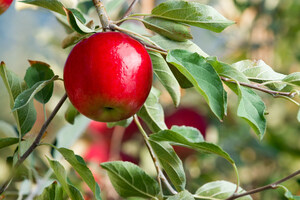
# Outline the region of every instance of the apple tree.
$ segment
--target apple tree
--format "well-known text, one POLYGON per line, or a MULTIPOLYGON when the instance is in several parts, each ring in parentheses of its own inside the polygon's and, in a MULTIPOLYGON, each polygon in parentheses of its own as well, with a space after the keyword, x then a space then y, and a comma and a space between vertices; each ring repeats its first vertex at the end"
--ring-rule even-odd
MULTIPOLYGON (((192 90, 205 101, 205 105, 216 120, 222 122, 230 111, 228 98, 229 94, 236 96, 235 114, 251 127, 258 140, 264 140, 267 124, 266 116, 268 112, 265 103, 260 95, 268 94, 275 98, 287 99, 295 108, 299 110, 299 100, 300 72, 287 74, 279 73, 275 71, 263 61, 241 60, 234 63, 223 62, 213 55, 208 55, 197 45, 190 40, 195 36, 191 34, 190 26, 219 33, 235 24, 232 20, 226 18, 213 7, 195 1, 173 0, 165 1, 154 7, 150 13, 134 13, 132 11, 139 1, 134 0, 120 11, 117 19, 113 20, 107 11, 107 7, 112 7, 120 1, 105 4, 100 0, 86 0, 77 2, 73 7, 68 7, 64 1, 54 0, 26 0, 21 3, 38 6, 49 10, 67 31, 68 35, 61 43, 63 48, 71 51, 65 65, 63 78, 56 74, 47 61, 39 61, 29 60, 30 66, 27 70, 24 78, 20 78, 5 63, 5 58, 1 58, 0 74, 9 97, 10 107, 15 120, 16 128, 2 126, 3 132, 14 132, 0 139, 0 149, 14 148, 13 154, 6 158, 5 167, 9 167, 9 173, 0 187, 0 199, 10 195, 10 191, 17 191, 20 200, 26 193, 28 199, 88 199, 86 190, 92 194, 92 199, 109 199, 109 187, 102 188, 88 164, 88 160, 74 153, 71 146, 84 130, 90 121, 87 117, 105 125, 106 136, 102 135, 102 140, 113 140, 118 148, 120 140, 110 137, 112 128, 123 131, 134 124, 141 136, 150 156, 149 158, 155 167, 155 178, 138 165, 132 162, 116 160, 98 163, 97 167, 106 172, 114 189, 122 199, 161 199, 175 200, 180 199, 239 200, 251 200, 253 194, 268 190, 283 189, 285 199, 296 200, 300 197, 292 194, 282 183, 300 174, 300 170, 272 182, 254 187, 246 191, 240 184, 239 171, 234 157, 218 144, 206 140, 203 132, 196 128, 186 125, 170 126, 166 123, 164 109, 160 101, 161 90, 166 91, 176 109, 180 105, 183 91, 192 90), (235 176, 235 180, 217 180, 198 185, 194 191, 187 187, 189 180, 186 175, 186 170, 177 150, 177 146, 188 148, 201 153, 219 157, 227 162, 235 176), (37 134, 28 138, 38 114, 34 105, 37 102, 45 107, 53 95, 55 82, 64 82, 65 93, 51 112, 50 116, 46 117, 37 134), (68 98, 68 108, 65 113, 65 118, 69 125, 58 133, 55 144, 44 142, 43 137, 49 133, 48 127, 68 98), (35 154, 35 150, 44 146, 50 147, 52 154, 41 155, 35 154), (65 139, 64 132, 72 132, 73 138, 65 139), (48 170, 39 171, 39 165, 47 165, 48 170), (97 11, 97 22, 91 11, 97 11), (75 181, 73 177, 81 180, 85 186, 75 181), (73 174, 67 170, 67 166, 71 166, 73 174), (20 179, 24 180, 21 186, 17 186, 20 179), (43 180, 44 184, 39 184, 39 180, 43 180), (134 22, 132 27, 127 22, 134 22), (38 185, 35 190, 33 184, 38 185)), ((300 111, 297 116, 292 116, 294 121, 300 121, 300 111)), ((98 146, 106 145, 100 142, 98 146)))

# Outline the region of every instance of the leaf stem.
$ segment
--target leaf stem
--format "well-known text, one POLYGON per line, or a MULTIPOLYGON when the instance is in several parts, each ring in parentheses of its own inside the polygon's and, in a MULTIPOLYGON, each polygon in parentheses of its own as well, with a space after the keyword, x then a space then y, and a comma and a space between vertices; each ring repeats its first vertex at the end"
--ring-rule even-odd
POLYGON ((8 179, 2 186, 0 189, 0 195, 5 191, 12 180, 14 174, 18 168, 33 151, 40 143, 41 139, 50 123, 57 113, 67 98, 67 94, 64 94, 64 95, 58 103, 49 117, 45 122, 41 128, 37 136, 34 141, 24 154, 18 159, 12 170, 11 174, 8 179))
POLYGON ((139 0, 133 0, 132 2, 123 16, 120 21, 120 22, 117 23, 118 27, 119 26, 126 20, 122 21, 122 20, 128 17, 128 16, 131 12, 133 8, 139 0))
POLYGON ((149 138, 147 134, 144 130, 142 126, 139 121, 138 117, 135 115, 133 116, 134 120, 138 128, 142 134, 144 138, 145 143, 148 149, 151 156, 157 172, 157 178, 160 188, 160 192, 162 196, 162 187, 161 180, 162 180, 168 189, 172 194, 177 194, 177 191, 175 191, 167 180, 159 166, 158 160, 149 142, 149 138))
POLYGON ((300 174, 300 170, 297 171, 275 182, 258 188, 242 193, 238 194, 236 193, 234 194, 230 197, 225 200, 232 200, 248 195, 260 192, 265 190, 274 189, 278 188, 281 183, 286 181, 300 174))
MULTIPOLYGON (((271 95, 274 97, 282 96, 286 96, 291 98, 295 97, 296 94, 297 96, 297 92, 285 92, 275 91, 260 87, 256 85, 249 83, 239 82, 240 85, 248 87, 253 89, 258 90, 271 95)), ((220 78, 224 81, 233 83, 237 83, 233 80, 225 77, 220 76, 220 78)))

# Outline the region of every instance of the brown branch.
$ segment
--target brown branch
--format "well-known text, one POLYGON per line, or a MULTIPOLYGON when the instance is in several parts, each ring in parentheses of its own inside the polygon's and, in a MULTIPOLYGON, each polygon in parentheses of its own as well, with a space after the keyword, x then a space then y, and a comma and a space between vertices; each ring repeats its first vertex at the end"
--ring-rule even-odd
POLYGON ((8 179, 2 186, 0 189, 0 195, 6 190, 10 183, 13 178, 13 176, 16 171, 19 167, 25 160, 33 151, 40 143, 41 139, 50 123, 57 113, 67 98, 67 94, 64 94, 64 95, 58 103, 49 117, 45 122, 41 128, 37 136, 34 141, 24 154, 20 157, 14 166, 12 170, 11 174, 8 179))
MULTIPOLYGON (((133 0, 132 2, 125 13, 121 19, 121 20, 127 17, 131 12, 133 8, 139 0, 133 0)), ((119 26, 125 21, 120 21, 122 22, 117 23, 118 27, 119 26)))
POLYGON ((245 196, 256 193, 266 190, 272 189, 276 189, 281 183, 286 181, 300 174, 300 170, 297 171, 287 176, 286 177, 275 182, 262 187, 257 188, 240 194, 234 194, 230 197, 225 200, 233 200, 243 196, 245 196))
MULTIPOLYGON (((240 85, 244 86, 257 90, 264 92, 273 96, 274 97, 282 96, 286 96, 291 98, 295 97, 296 94, 297 96, 297 92, 283 92, 275 91, 260 87, 257 85, 256 85, 249 83, 239 82, 240 85)), ((233 80, 225 77, 220 76, 220 78, 224 81, 234 83, 236 84, 236 81, 233 80)))

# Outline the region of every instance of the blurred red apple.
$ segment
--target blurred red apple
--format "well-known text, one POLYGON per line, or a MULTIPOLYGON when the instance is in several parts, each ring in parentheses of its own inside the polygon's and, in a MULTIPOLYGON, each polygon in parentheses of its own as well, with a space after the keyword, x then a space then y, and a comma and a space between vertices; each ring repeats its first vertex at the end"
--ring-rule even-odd
POLYGON ((0 15, 6 11, 12 3, 14 1, 12 0, 0 0, 0 15))

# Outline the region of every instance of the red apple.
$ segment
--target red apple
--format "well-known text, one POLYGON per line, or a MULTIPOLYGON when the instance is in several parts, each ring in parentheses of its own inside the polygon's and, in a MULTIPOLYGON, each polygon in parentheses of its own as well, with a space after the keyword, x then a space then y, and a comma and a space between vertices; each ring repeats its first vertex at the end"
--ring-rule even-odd
POLYGON ((14 1, 12 0, 0 0, 0 15, 6 11, 12 3, 14 1))
POLYGON ((79 112, 91 119, 98 121, 107 122, 119 121, 127 118, 135 114, 144 103, 151 89, 153 72, 151 60, 149 55, 143 45, 125 34, 117 32, 96 33, 90 37, 79 42, 71 51, 65 64, 64 73, 64 82, 66 91, 70 100, 79 112))

